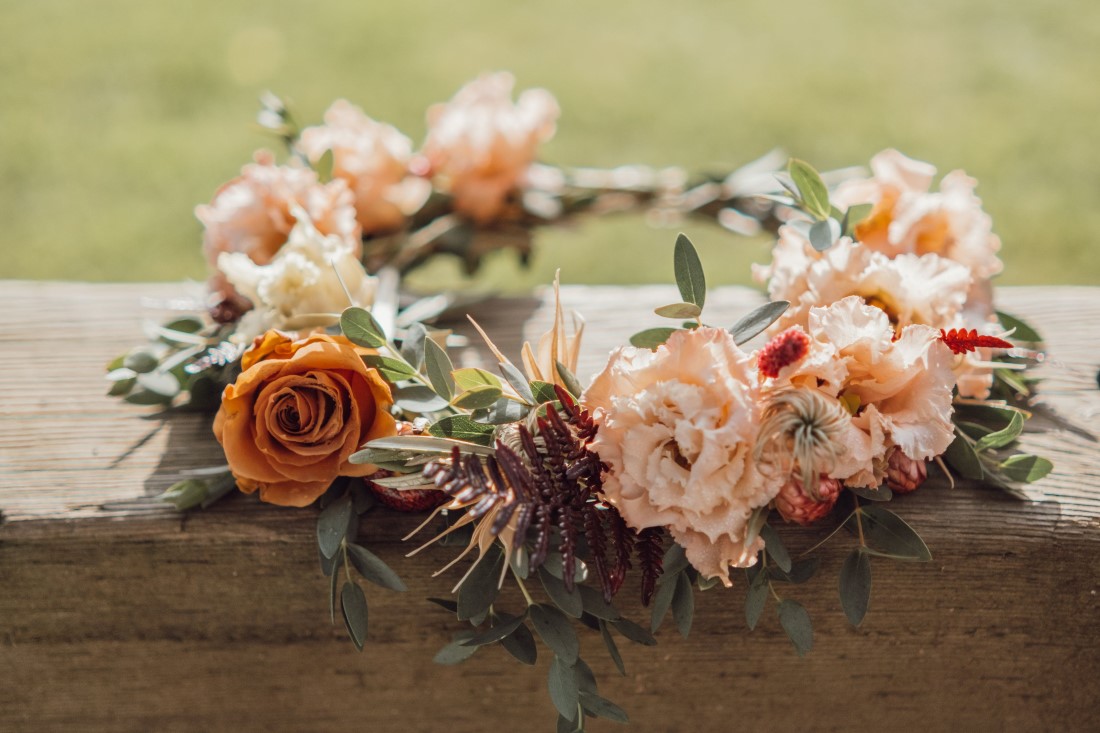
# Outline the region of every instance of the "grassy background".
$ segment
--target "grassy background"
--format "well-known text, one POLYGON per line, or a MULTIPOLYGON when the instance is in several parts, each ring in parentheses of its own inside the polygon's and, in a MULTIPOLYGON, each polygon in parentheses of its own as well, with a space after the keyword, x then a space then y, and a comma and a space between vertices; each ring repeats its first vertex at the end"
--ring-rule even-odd
MULTIPOLYGON (((6 0, 0 25, 0 277, 124 280, 201 278, 200 229, 191 211, 246 162, 254 149, 271 143, 251 125, 259 92, 269 88, 293 100, 303 122, 317 121, 330 100, 343 95, 420 141, 425 109, 483 70, 512 69, 522 86, 546 86, 564 108, 557 136, 545 149, 545 160, 565 164, 738 165, 778 145, 825 168, 866 162, 875 151, 891 145, 946 170, 960 166, 981 180, 979 190, 1004 242, 1007 283, 1099 283, 1100 167, 1097 122, 1100 117, 1100 4, 1090 0, 949 0, 857 2, 687 0, 677 3, 642 0, 523 2, 512 0, 365 2, 186 2, 6 0)), ((638 218, 588 223, 578 232, 542 232, 533 269, 518 275, 510 255, 493 260, 478 282, 521 287, 547 280, 557 264, 570 282, 637 282, 669 279, 673 232, 649 230, 638 218)), ((712 282, 748 282, 748 262, 765 259, 766 244, 744 241, 703 224, 685 227, 699 245, 712 282)), ((455 277, 453 268, 436 266, 435 275, 455 277)))

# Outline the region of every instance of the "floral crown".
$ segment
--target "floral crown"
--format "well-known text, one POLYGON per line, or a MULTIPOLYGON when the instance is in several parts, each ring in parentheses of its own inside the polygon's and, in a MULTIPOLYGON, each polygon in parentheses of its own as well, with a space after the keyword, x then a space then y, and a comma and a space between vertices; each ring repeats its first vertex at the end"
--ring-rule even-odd
MULTIPOLYGON (((823 176, 797 159, 780 171, 773 155, 722 176, 693 176, 674 168, 565 169, 535 162, 539 145, 553 135, 559 108, 549 92, 529 89, 513 101, 510 74, 482 76, 428 112, 429 134, 418 151, 406 136, 343 100, 332 104, 321 125, 299 129, 286 104, 269 94, 258 121, 285 142, 290 158, 281 165, 265 151, 198 209, 211 276, 205 314, 179 317, 155 330, 156 339, 110 364, 111 393, 134 403, 215 408, 214 433, 226 452, 226 469, 197 471, 162 496, 182 510, 208 506, 235 488, 276 505, 318 507, 317 541, 334 619, 337 609, 356 648, 367 644, 367 600, 360 579, 399 592, 406 585, 359 537, 360 519, 376 506, 429 514, 416 530, 462 550, 444 569, 454 571, 453 599, 432 599, 457 615, 458 631, 435 660, 450 665, 497 644, 524 664, 536 663, 539 639, 552 654, 548 688, 562 730, 581 730, 590 716, 626 721, 625 711, 599 694, 591 670, 579 654, 577 625, 596 631, 622 673, 616 636, 648 646, 670 611, 680 634, 690 633, 695 594, 744 577, 746 622, 753 629, 772 596, 782 626, 800 656, 814 645, 810 615, 788 592, 819 569, 812 552, 794 558, 783 544, 781 524, 831 523, 819 546, 846 528, 854 546, 839 570, 839 602, 849 622, 859 626, 869 606, 872 558, 928 561, 930 549, 888 503, 930 480, 978 479, 1022 497, 1021 487, 1052 470, 1047 459, 1015 452, 1036 384, 1026 371, 1039 357, 1040 336, 1018 319, 993 309, 991 279, 1002 270, 999 241, 967 175, 951 171, 934 187, 935 168, 889 149, 871 159, 871 176, 845 170, 823 176), (683 234, 674 242, 673 269, 681 300, 656 309, 670 324, 637 332, 585 387, 575 376, 585 322, 556 305, 552 328, 513 360, 475 322, 495 365, 456 368, 448 353, 458 337, 432 325, 457 300, 439 295, 399 307, 399 277, 437 255, 458 256, 472 273, 490 250, 512 248, 527 256, 537 227, 622 210, 644 210, 661 223, 702 216, 737 234, 778 233, 770 262, 753 269, 771 299, 728 328, 706 319, 707 283, 697 250, 683 234), (632 574, 640 597, 621 610, 614 603, 632 574), (517 585, 521 602, 501 600, 504 584, 517 585), (631 621, 639 602, 650 609, 645 624, 631 621)), ((400 521, 393 513, 369 521, 400 521)))

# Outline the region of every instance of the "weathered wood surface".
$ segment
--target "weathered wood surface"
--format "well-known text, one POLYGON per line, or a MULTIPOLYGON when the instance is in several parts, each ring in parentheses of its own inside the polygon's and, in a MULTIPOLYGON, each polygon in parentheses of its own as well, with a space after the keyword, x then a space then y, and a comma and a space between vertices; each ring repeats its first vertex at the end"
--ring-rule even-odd
MULTIPOLYGON (((167 420, 105 397, 101 365, 140 340, 142 318, 160 318, 163 304, 185 293, 181 284, 123 286, 0 282, 0 684, 0 730, 332 730, 413 731, 552 730, 554 715, 545 693, 546 659, 535 669, 521 667, 496 646, 482 650, 460 667, 437 667, 430 659, 458 627, 451 617, 422 599, 445 594, 455 578, 429 578, 452 552, 442 547, 405 561, 397 538, 412 525, 411 517, 372 512, 363 528, 370 543, 409 582, 408 594, 369 590, 372 638, 361 656, 327 619, 327 582, 317 569, 313 511, 275 509, 238 495, 209 511, 180 516, 151 501, 183 469, 222 462, 205 417, 179 414, 167 420)), ((582 640, 583 654, 595 667, 604 694, 627 708, 636 731, 783 730, 1097 730, 1100 726, 1098 583, 1100 576, 1100 448, 1078 432, 1057 429, 1025 437, 1030 448, 1054 459, 1057 471, 1035 487, 1035 503, 1018 502, 987 488, 927 488, 896 502, 896 510, 921 531, 936 557, 930 565, 875 563, 871 611, 859 630, 845 624, 834 582, 847 548, 843 540, 825 548, 819 577, 789 593, 808 607, 815 621, 815 650, 797 659, 770 609, 754 633, 744 627, 742 587, 699 595, 695 626, 688 641, 665 629, 656 648, 639 648, 621 640, 629 676, 616 676, 596 634, 582 640)), ((1099 433, 1100 288, 1004 288, 998 302, 1041 327, 1049 342, 1043 398, 1071 423, 1099 433)), ((581 377, 598 370, 609 348, 656 319, 648 309, 677 299, 673 288, 566 288, 565 299, 589 318, 581 377)), ((544 297, 484 303, 473 312, 507 351, 545 328, 551 313, 544 297)), ((730 323, 760 298, 749 290, 726 288, 708 294, 708 319, 730 323)), ((792 529, 784 534, 793 548, 809 548, 821 531, 792 529)), ((625 598, 619 605, 640 621, 647 615, 625 598)), ((591 730, 614 729, 596 720, 591 730)))

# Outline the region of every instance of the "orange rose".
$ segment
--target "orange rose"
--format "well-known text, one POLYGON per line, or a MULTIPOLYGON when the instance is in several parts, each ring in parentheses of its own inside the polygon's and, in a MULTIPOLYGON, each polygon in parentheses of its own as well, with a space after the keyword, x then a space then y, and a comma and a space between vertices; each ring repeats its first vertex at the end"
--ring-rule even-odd
POLYGON ((306 506, 320 496, 337 476, 364 476, 377 470, 375 466, 349 463, 348 458, 369 440, 396 434, 395 420, 387 411, 393 400, 388 386, 374 370, 366 367, 357 348, 344 338, 317 334, 296 342, 272 330, 260 337, 242 359, 243 372, 225 391, 214 424, 214 434, 223 447, 231 470, 241 490, 249 494, 259 489, 261 500, 283 506, 306 506))

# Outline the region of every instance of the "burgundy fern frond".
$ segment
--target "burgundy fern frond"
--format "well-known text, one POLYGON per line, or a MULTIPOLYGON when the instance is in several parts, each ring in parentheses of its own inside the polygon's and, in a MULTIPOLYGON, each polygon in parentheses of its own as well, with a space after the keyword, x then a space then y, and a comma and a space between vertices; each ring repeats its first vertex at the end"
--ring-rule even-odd
POLYGON ((639 532, 636 549, 642 575, 641 582, 641 596, 644 605, 648 606, 651 601, 656 588, 656 584, 663 571, 663 545, 664 529, 659 527, 650 527, 639 532))
POLYGON ((979 348, 989 348, 1010 349, 1015 347, 1009 341, 992 336, 978 334, 977 329, 953 329, 949 331, 942 329, 940 339, 949 347, 954 354, 963 354, 972 352, 979 348))

